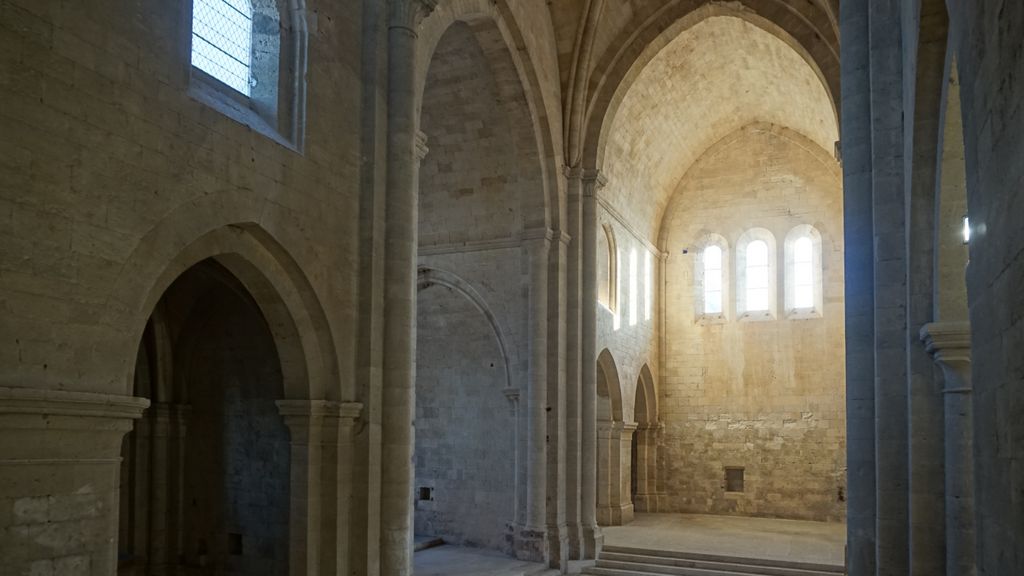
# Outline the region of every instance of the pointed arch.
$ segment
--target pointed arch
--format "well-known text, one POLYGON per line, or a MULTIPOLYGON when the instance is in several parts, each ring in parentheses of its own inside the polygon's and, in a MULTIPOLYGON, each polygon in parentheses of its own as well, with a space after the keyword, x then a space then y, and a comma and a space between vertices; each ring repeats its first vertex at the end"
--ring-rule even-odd
POLYGON ((610 351, 606 347, 599 355, 597 361, 598 368, 597 373, 598 417, 598 421, 623 422, 622 395, 618 369, 610 351))

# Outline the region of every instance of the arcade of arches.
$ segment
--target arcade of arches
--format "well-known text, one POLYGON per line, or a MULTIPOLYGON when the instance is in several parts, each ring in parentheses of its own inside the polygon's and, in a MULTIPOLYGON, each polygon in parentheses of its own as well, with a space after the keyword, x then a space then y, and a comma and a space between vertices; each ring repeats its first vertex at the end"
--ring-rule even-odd
POLYGON ((414 542, 422 536, 568 573, 600 556, 607 530, 657 513, 791 519, 845 526, 845 570, 849 575, 1024 574, 1024 366, 1016 350, 1024 344, 1024 227, 1024 4, 1010 0, 737 0, 245 0, 135 1, 0 0, 0 574, 44 576, 183 574, 405 576, 414 574, 414 542))

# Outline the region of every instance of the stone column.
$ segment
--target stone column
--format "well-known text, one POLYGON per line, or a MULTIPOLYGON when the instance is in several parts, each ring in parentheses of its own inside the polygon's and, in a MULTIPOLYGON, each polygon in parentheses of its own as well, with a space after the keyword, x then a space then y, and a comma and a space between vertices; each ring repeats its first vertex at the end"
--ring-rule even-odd
POLYGON ((973 463, 973 421, 971 365, 970 327, 968 322, 935 322, 921 328, 921 338, 930 354, 942 371, 944 379, 945 457, 946 574, 950 576, 971 576, 976 574, 973 463))
POLYGON ((151 425, 151 456, 152 468, 150 502, 149 560, 148 565, 149 574, 160 575, 174 573, 180 555, 183 551, 184 531, 183 502, 184 494, 185 442, 191 407, 185 404, 157 403, 151 406, 147 415, 151 425))
POLYGON ((581 390, 581 361, 580 350, 581 324, 580 311, 581 239, 581 189, 580 170, 566 168, 567 194, 566 225, 570 239, 567 252, 566 287, 566 377, 565 381, 566 415, 566 515, 570 559, 588 558, 585 551, 581 517, 583 484, 582 479, 581 390))
POLYGON ((636 474, 637 480, 635 510, 639 512, 655 512, 659 511, 656 476, 657 454, 657 437, 659 429, 659 423, 644 423, 639 425, 635 433, 637 438, 636 448, 637 452, 637 469, 636 474))
POLYGON ((619 525, 631 523, 634 517, 634 509, 631 496, 632 492, 631 480, 632 460, 632 441, 638 424, 631 422, 622 425, 619 441, 619 451, 620 459, 619 470, 620 476, 617 480, 616 486, 618 490, 618 503, 619 509, 617 513, 619 525))
POLYGON ((596 461, 597 475, 597 493, 596 520, 602 526, 612 526, 621 524, 621 507, 620 502, 621 480, 621 446, 622 422, 600 421, 597 425, 597 457, 596 461))
MULTIPOLYGON (((351 541, 351 519, 353 515, 353 477, 355 438, 358 422, 363 410, 362 403, 347 402, 339 404, 335 413, 329 419, 336 430, 337 449, 334 469, 334 479, 336 490, 336 503, 337 517, 333 519, 336 526, 336 545, 332 547, 335 558, 333 563, 336 567, 336 572, 325 569, 325 574, 352 574, 352 569, 348 561, 356 554, 365 554, 364 550, 354 550, 351 541)), ((329 442, 325 440, 325 451, 330 450, 329 442)), ((326 476, 324 482, 327 483, 330 476, 326 476)))
POLYGON ((436 7, 436 0, 390 0, 388 32, 387 163, 385 213, 384 321, 382 413, 382 459, 380 528, 381 573, 388 576, 405 576, 411 573, 412 549, 413 418, 414 414, 417 227, 417 184, 415 142, 417 125, 415 99, 416 30, 420 21, 436 7))
POLYGON ((547 303, 548 258, 551 241, 547 230, 538 230, 524 238, 524 250, 529 262, 529 307, 528 320, 529 348, 527 416, 527 464, 526 517, 517 537, 516 552, 518 557, 535 561, 544 560, 546 556, 545 543, 547 479, 547 334, 548 330, 547 303))
POLYGON ((281 400, 276 402, 280 413, 290 433, 290 457, 289 576, 299 576, 319 573, 320 563, 321 512, 325 503, 321 500, 322 454, 322 441, 325 417, 331 413, 331 404, 325 401, 281 400))
POLYGON ((599 171, 586 171, 582 176, 581 200, 582 204, 581 229, 580 315, 581 319, 580 353, 581 359, 581 388, 580 393, 581 433, 581 550, 584 558, 595 558, 600 550, 603 540, 597 520, 596 474, 597 448, 597 407, 596 374, 597 342, 596 338, 597 310, 597 190, 605 185, 606 181, 599 171))
POLYGON ((519 404, 520 396, 520 390, 516 387, 505 387, 502 392, 508 401, 515 426, 514 435, 514 454, 515 462, 513 468, 513 504, 514 516, 512 529, 516 529, 523 524, 525 515, 521 509, 521 504, 523 497, 520 493, 523 484, 520 479, 521 473, 520 468, 524 460, 523 455, 525 451, 523 446, 522 431, 523 427, 520 422, 521 412, 519 404))
POLYGON ((119 523, 119 480, 122 438, 149 403, 147 399, 128 396, 25 388, 0 387, 0 476, 3 488, 0 498, 0 563, 8 574, 115 574, 117 570, 117 543, 119 523))

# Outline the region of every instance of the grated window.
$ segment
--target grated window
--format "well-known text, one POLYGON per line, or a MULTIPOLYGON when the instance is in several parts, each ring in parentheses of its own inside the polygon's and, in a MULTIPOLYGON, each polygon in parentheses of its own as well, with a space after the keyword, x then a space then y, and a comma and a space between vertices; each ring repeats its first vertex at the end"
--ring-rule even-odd
POLYGON ((725 467, 726 492, 744 492, 744 467, 725 467))
POLYGON ((200 69, 246 96, 250 95, 251 84, 252 34, 252 20, 253 10, 250 0, 193 0, 192 42, 192 65, 200 69))

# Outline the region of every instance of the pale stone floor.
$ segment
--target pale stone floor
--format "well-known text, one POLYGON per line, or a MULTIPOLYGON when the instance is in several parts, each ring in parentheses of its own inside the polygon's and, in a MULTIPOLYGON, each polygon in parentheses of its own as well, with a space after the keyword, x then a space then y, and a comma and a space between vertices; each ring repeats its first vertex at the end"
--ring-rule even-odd
POLYGON ((695 514, 637 514, 633 522, 625 526, 603 528, 606 545, 769 559, 840 565, 844 564, 846 532, 845 524, 781 519, 695 514))
MULTIPOLYGON (((846 531, 845 524, 763 518, 690 514, 638 514, 630 525, 603 528, 606 545, 758 558, 843 565, 846 531)), ((414 576, 553 576, 557 571, 545 571, 543 565, 521 561, 488 551, 447 545, 416 552, 414 556, 414 576)), ((583 564, 575 563, 569 573, 577 573, 583 564)))

